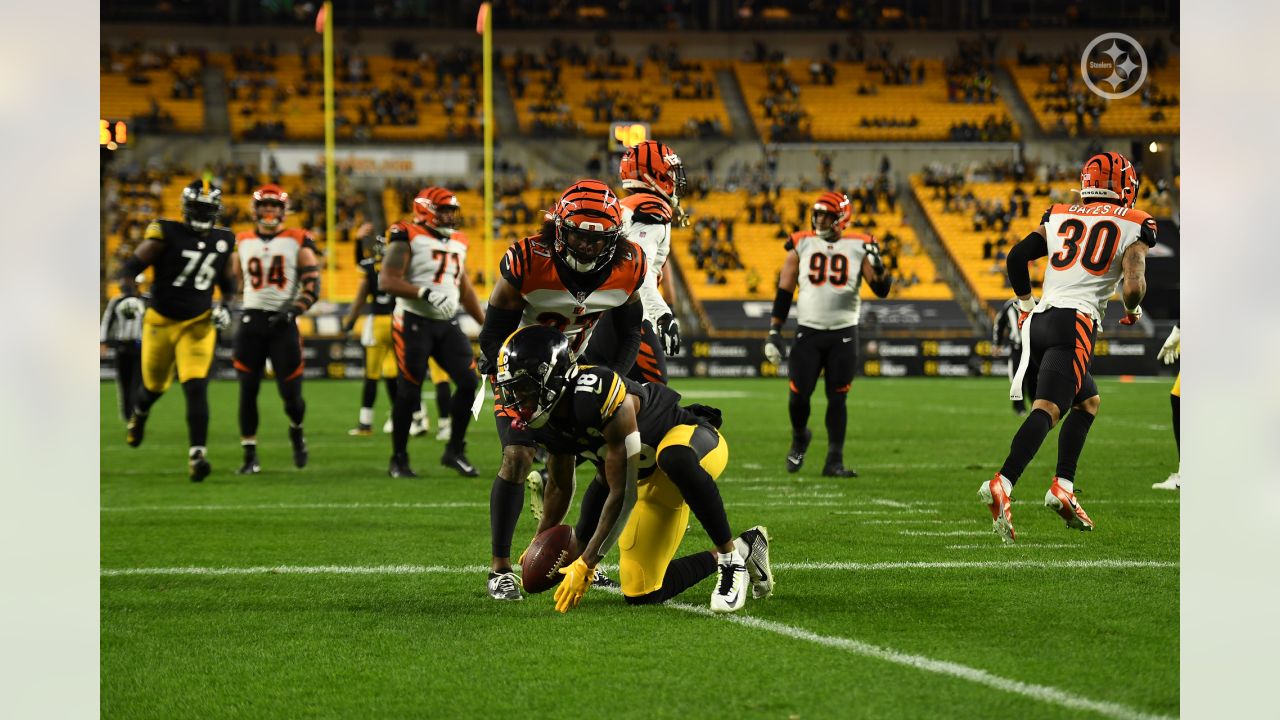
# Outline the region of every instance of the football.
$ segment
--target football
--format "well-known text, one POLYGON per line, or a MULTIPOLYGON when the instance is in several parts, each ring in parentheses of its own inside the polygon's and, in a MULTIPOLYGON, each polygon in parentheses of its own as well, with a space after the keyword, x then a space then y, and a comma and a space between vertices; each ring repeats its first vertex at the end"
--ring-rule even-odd
POLYGON ((563 576, 558 571, 576 559, 573 527, 567 525, 558 525, 542 532, 534 538, 527 551, 521 570, 524 590, 529 594, 543 592, 557 585, 563 576))

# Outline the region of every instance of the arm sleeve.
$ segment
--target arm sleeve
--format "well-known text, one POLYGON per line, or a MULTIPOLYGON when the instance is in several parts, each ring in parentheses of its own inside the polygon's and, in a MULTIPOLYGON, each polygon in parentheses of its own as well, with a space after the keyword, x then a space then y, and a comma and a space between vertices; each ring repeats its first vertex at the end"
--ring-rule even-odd
POLYGON ((525 259, 522 253, 522 243, 513 243, 504 254, 500 262, 500 276, 518 290, 522 290, 522 280, 524 272, 525 259))
POLYGON ((1155 218, 1147 217, 1143 222, 1140 232, 1139 239, 1150 247, 1154 247, 1157 242, 1157 226, 1155 218))
POLYGON ((401 223, 395 223, 387 230, 387 243, 396 242, 409 242, 410 238, 407 230, 401 223))
POLYGON ((781 287, 778 287, 776 293, 771 314, 771 320, 778 320, 781 324, 785 325, 793 299, 793 292, 790 292, 781 287))
POLYGON ((499 349, 508 336, 516 330, 523 314, 523 310, 498 308, 491 305, 486 308, 485 320, 479 335, 479 341, 486 368, 496 370, 495 364, 499 349))
POLYGON ((636 360, 641 342, 643 312, 641 303, 628 303, 609 311, 614 314, 614 326, 617 338, 616 353, 611 364, 611 368, 623 376, 630 371, 636 360))
POLYGON ((1046 239, 1037 232, 1029 234, 1009 251, 1006 260, 1006 267, 1010 285, 1015 294, 1020 296, 1028 294, 1032 290, 1028 265, 1031 261, 1047 256, 1048 252, 1046 239))
MULTIPOLYGON (((666 314, 672 314, 670 307, 661 294, 659 287, 659 280, 662 270, 662 264, 655 255, 654 263, 647 267, 646 278, 639 290, 640 298, 644 308, 644 315, 653 322, 666 314)), ((646 232, 662 233, 662 238, 659 242, 659 255, 663 254, 661 250, 664 243, 670 243, 669 226, 661 225, 646 226, 646 232)))

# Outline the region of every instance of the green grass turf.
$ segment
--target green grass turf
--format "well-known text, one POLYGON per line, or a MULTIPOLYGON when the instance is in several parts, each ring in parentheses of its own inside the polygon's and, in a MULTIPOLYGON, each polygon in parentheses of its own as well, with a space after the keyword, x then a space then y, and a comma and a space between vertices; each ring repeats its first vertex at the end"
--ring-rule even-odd
MULTIPOLYGON (((862 475, 847 481, 821 478, 823 399, 815 395, 811 459, 797 476, 782 472, 788 434, 785 381, 771 380, 685 380, 675 384, 692 400, 723 407, 731 463, 720 484, 735 529, 766 523, 774 536, 773 563, 838 562, 1121 560, 1161 562, 1163 567, 1114 568, 778 569, 775 597, 748 604, 740 614, 795 629, 953 663, 1119 707, 1095 713, 669 606, 631 608, 618 596, 593 589, 574 612, 558 615, 550 593, 503 605, 487 599, 481 570, 489 556, 488 494, 499 456, 492 420, 484 416, 469 432, 469 454, 482 476, 465 480, 436 465, 442 444, 428 438, 411 441, 417 480, 388 479, 389 437, 351 438, 359 387, 350 381, 307 384, 310 466, 292 469, 280 401, 268 384, 260 397, 262 475, 237 477, 236 386, 224 381, 211 386, 210 478, 198 486, 186 480, 183 397, 174 389, 156 405, 143 448, 125 447, 112 384, 102 385, 101 565, 105 569, 196 567, 438 566, 450 572, 341 574, 105 575, 101 581, 101 712, 111 718, 372 717, 1036 717, 1178 714, 1178 495, 1148 489, 1176 467, 1165 382, 1100 382, 1104 403, 1079 466, 1079 498, 1100 528, 1091 534, 1069 531, 1041 502, 1057 457, 1054 431, 1014 494, 1018 546, 1001 547, 975 489, 998 468, 1019 421, 1011 412, 1000 380, 858 379, 851 395, 847 463, 862 475)), ((705 608, 712 584, 708 579, 677 600, 705 608)), ((710 545, 695 520, 681 554, 710 545)), ((521 548, 535 526, 526 510, 514 542, 521 548)), ((378 426, 387 400, 380 392, 378 426)))

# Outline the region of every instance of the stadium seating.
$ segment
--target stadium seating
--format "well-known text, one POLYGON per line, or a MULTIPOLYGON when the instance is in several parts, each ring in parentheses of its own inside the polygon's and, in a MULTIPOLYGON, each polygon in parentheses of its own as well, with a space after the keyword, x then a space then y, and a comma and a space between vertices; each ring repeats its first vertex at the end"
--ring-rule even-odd
POLYGON ((1091 94, 1080 79, 1078 65, 1059 64, 1021 65, 1011 62, 1006 65, 1021 95, 1035 117, 1040 129, 1047 133, 1078 135, 1074 103, 1067 96, 1079 97, 1087 106, 1096 105, 1100 111, 1098 128, 1094 130, 1092 121, 1086 112, 1083 125, 1085 134, 1123 135, 1178 134, 1180 126, 1180 109, 1178 103, 1180 68, 1179 60, 1175 55, 1165 66, 1151 70, 1144 87, 1131 96, 1118 100, 1103 100, 1091 94), (1055 83, 1051 77, 1059 78, 1055 83))
MULTIPOLYGON (((349 60, 346 71, 337 69, 335 88, 336 135, 341 139, 362 139, 380 141, 447 140, 478 139, 481 133, 479 93, 470 83, 479 70, 478 64, 455 77, 445 74, 439 59, 406 60, 377 55, 349 60)), ((238 56, 215 52, 209 59, 223 68, 228 82, 228 110, 234 139, 321 140, 324 134, 323 79, 318 58, 313 55, 305 66, 301 56, 294 54, 238 56), (282 131, 270 129, 282 125, 282 131)))
POLYGON ((651 134, 658 137, 696 137, 701 132, 697 120, 718 122, 721 133, 728 134, 731 129, 729 116, 720 98, 715 76, 716 65, 712 62, 682 63, 679 71, 649 60, 642 63, 641 77, 636 78, 634 61, 611 66, 603 62, 575 65, 563 60, 557 60, 555 72, 550 65, 522 67, 518 72, 524 85, 523 92, 517 89, 515 60, 508 57, 504 64, 521 128, 524 132, 535 132, 560 125, 559 134, 584 134, 596 137, 606 137, 611 120, 642 121, 651 123, 651 134), (693 97, 695 86, 704 88, 701 99, 693 97))
MULTIPOLYGON (((701 270, 691 247, 695 228, 678 229, 673 234, 672 257, 679 265, 691 295, 699 300, 744 299, 772 299, 779 269, 784 258, 783 244, 793 225, 808 227, 807 209, 813 194, 794 190, 782 190, 772 202, 786 224, 750 222, 747 204, 760 201, 744 190, 736 192, 710 192, 703 198, 691 198, 684 203, 694 219, 715 218, 734 221, 733 244, 743 268, 726 270, 713 275, 723 277, 723 282, 708 282, 710 265, 701 270), (800 207, 805 208, 806 216, 799 217, 800 207)), ((887 232, 896 237, 901 246, 897 255, 898 271, 904 278, 918 280, 913 284, 899 283, 890 296, 896 299, 925 300, 945 300, 954 297, 945 282, 935 282, 937 275, 934 265, 919 243, 914 230, 903 218, 899 211, 855 216, 854 223, 874 221, 875 227, 849 229, 868 232, 883 242, 887 232)), ((861 296, 868 299, 875 296, 864 285, 861 296)), ((722 228, 716 233, 722 240, 725 232, 722 228)))
POLYGON ((204 130, 204 109, 203 88, 200 81, 200 59, 190 55, 182 55, 171 58, 153 53, 121 52, 105 57, 100 72, 100 110, 102 119, 123 119, 142 124, 160 131, 194 133, 204 130))
MULTIPOLYGON (((925 82, 918 84, 884 84, 882 71, 869 69, 866 63, 832 62, 835 72, 834 83, 813 83, 807 59, 780 64, 772 63, 738 62, 733 65, 746 103, 762 139, 774 137, 773 120, 766 115, 766 97, 782 98, 781 110, 787 110, 789 93, 782 91, 781 96, 770 91, 770 73, 781 82, 783 71, 798 90, 798 108, 806 118, 800 122, 801 132, 816 141, 937 141, 950 139, 953 124, 968 123, 981 127, 991 116, 996 121, 1007 120, 1009 115, 1003 100, 987 103, 949 102, 943 61, 930 59, 916 62, 925 66, 925 82), (863 127, 860 121, 864 119, 886 118, 898 121, 918 120, 913 127, 863 127), (874 94, 858 94, 859 87, 874 88, 874 94)), ((1018 138, 1018 130, 1015 124, 1011 130, 1012 138, 1018 138)))

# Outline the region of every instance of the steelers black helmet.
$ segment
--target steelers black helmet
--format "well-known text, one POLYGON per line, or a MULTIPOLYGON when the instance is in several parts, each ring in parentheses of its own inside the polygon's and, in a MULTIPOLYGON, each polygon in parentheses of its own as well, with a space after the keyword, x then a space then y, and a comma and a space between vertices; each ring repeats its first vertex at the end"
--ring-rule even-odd
POLYGON ((207 179, 195 179, 182 190, 182 210, 184 223, 198 231, 205 231, 211 228, 218 218, 222 205, 222 192, 220 188, 207 179))
POLYGON ((542 427, 578 372, 576 363, 572 360, 566 335, 549 326, 533 325, 521 328, 511 334, 503 344, 498 353, 495 392, 506 407, 516 412, 518 421, 532 428, 542 427))

